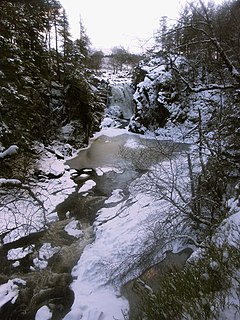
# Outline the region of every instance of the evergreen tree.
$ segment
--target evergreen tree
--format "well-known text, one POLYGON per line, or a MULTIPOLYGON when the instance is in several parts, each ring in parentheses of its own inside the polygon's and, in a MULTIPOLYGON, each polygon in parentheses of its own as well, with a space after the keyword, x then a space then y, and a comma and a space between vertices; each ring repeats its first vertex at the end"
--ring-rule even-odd
POLYGON ((0 130, 1 143, 6 146, 13 142, 26 145, 35 139, 42 139, 48 142, 64 120, 73 118, 66 115, 66 109, 71 113, 71 108, 63 106, 66 99, 78 105, 78 98, 75 94, 69 99, 69 85, 72 81, 80 86, 79 90, 87 91, 83 102, 89 104, 85 98, 91 96, 91 88, 87 84, 86 64, 90 50, 90 42, 82 25, 81 28, 81 38, 73 42, 69 30, 69 26, 65 10, 61 6, 59 2, 54 0, 10 1, 2 0, 0 4, 1 19, 0 24, 0 99, 1 106, 0 111, 0 119, 1 123, 0 130))

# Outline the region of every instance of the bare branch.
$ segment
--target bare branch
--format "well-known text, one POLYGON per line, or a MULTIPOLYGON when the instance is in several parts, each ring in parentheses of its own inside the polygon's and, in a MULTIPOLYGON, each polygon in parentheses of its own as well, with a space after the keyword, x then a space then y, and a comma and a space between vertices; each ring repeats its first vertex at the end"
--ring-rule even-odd
POLYGON ((20 190, 24 190, 28 192, 30 196, 43 210, 44 214, 44 219, 46 223, 46 210, 44 204, 44 202, 40 200, 28 185, 22 184, 22 182, 20 180, 16 179, 0 179, 0 187, 4 187, 13 189, 16 188, 20 190))
POLYGON ((172 70, 174 70, 175 71, 186 86, 186 89, 190 91, 190 92, 199 93, 204 91, 217 90, 224 90, 233 89, 237 87, 231 84, 224 85, 218 84, 210 84, 202 86, 194 87, 192 87, 187 79, 185 79, 173 62, 171 65, 172 70))

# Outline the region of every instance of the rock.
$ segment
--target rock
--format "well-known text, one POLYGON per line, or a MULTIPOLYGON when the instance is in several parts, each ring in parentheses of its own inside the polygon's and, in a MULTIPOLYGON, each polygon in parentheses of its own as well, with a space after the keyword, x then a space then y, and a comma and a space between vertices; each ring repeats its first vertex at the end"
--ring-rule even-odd
POLYGON ((52 149, 48 147, 45 147, 46 150, 55 155, 57 159, 62 159, 63 160, 64 159, 64 155, 59 151, 56 149, 52 149))
POLYGON ((62 177, 65 171, 64 163, 61 161, 54 158, 49 157, 51 158, 44 157, 38 165, 38 169, 35 170, 34 175, 37 179, 56 179, 62 177))

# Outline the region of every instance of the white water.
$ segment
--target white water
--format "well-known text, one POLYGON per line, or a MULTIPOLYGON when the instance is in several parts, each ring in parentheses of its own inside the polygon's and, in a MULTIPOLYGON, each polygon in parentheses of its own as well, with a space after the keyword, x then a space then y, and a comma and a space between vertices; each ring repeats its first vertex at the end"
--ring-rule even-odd
POLYGON ((133 90, 132 90, 130 82, 124 81, 126 82, 122 82, 115 84, 111 85, 111 93, 110 102, 109 106, 117 106, 121 108, 123 119, 129 120, 133 114, 134 109, 133 96, 133 90))

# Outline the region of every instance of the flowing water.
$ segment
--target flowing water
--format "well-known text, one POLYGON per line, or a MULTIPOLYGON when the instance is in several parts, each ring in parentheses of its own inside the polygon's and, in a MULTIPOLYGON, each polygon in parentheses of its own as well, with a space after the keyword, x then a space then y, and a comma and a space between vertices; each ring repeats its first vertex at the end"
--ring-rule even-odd
MULTIPOLYGON (((94 243, 86 247, 78 263, 73 269, 72 274, 74 281, 71 286, 74 293, 75 299, 70 312, 66 315, 65 320, 81 319, 86 320, 97 320, 124 319, 123 312, 129 308, 128 303, 122 294, 128 297, 129 302, 135 304, 136 298, 132 299, 132 294, 127 284, 121 293, 122 284, 128 283, 130 273, 131 278, 145 270, 141 263, 141 259, 137 261, 133 256, 144 254, 144 248, 142 244, 146 239, 146 233, 141 234, 143 226, 152 222, 149 218, 155 210, 159 210, 159 204, 155 205, 151 196, 142 194, 139 197, 133 186, 133 182, 138 180, 143 183, 142 177, 148 172, 151 167, 160 163, 168 163, 170 159, 177 158, 190 147, 186 144, 181 144, 170 141, 161 141, 154 139, 148 139, 139 135, 130 133, 125 129, 106 129, 97 134, 90 142, 89 146, 80 150, 76 157, 67 161, 68 165, 79 173, 79 177, 86 174, 86 169, 90 169, 89 176, 86 181, 94 181, 95 185, 91 191, 83 193, 83 197, 101 196, 105 199, 93 222, 95 237, 94 243)), ((111 105, 117 104, 121 107, 124 118, 130 118, 133 111, 129 93, 129 87, 122 84, 112 90, 112 96, 111 105)), ((184 256, 183 260, 187 258, 189 253, 184 256)), ((174 259, 178 259, 177 255, 174 259)), ((161 267, 158 272, 161 272, 161 267)))
POLYGON ((110 107, 117 106, 121 108, 122 115, 123 119, 127 119, 126 120, 130 119, 133 114, 134 110, 133 95, 133 90, 130 83, 128 82, 121 82, 111 86, 111 94, 109 104, 110 107))

